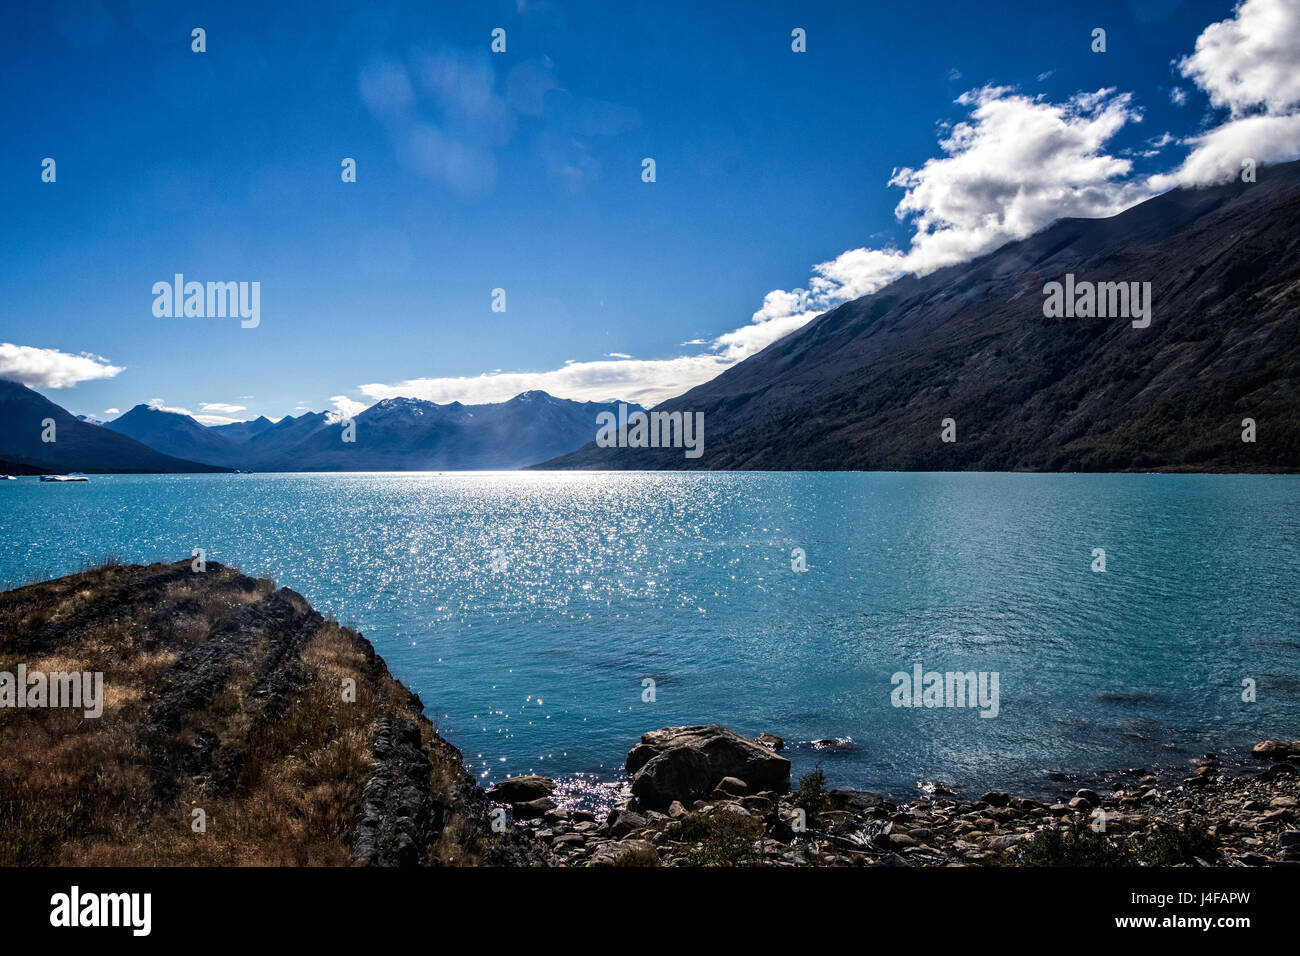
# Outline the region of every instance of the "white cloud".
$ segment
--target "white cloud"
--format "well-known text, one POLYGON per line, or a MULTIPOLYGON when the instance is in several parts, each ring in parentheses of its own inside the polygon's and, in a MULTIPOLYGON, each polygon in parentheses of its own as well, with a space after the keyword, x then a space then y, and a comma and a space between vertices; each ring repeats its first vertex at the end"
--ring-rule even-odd
POLYGON ((146 404, 151 408, 162 411, 177 414, 185 415, 191 417, 195 417, 195 414, 188 409, 183 407, 167 406, 163 398, 152 398, 146 404))
POLYGON ((1187 92, 1180 87, 1172 87, 1169 92, 1169 100, 1175 105, 1180 107, 1186 104, 1187 98, 1187 92))
POLYGON ((1205 185, 1232 179, 1241 172, 1243 160, 1252 159, 1258 164, 1287 161, 1300 156, 1300 112, 1287 116, 1254 116, 1231 121, 1203 135, 1189 140, 1196 147, 1175 173, 1153 177, 1152 182, 1160 188, 1171 188, 1178 185, 1205 185))
POLYGON ((205 425, 219 425, 230 424, 244 420, 237 415, 246 410, 246 406, 234 404, 215 402, 200 402, 201 412, 192 415, 197 421, 205 425))
POLYGON ((745 357, 835 305, 874 292, 905 273, 922 274, 984 254, 1011 240, 1025 238, 1064 216, 1109 217, 1153 194, 1148 186, 1127 180, 1132 161, 1108 154, 1104 147, 1125 125, 1142 120, 1129 95, 1110 89, 1078 94, 1059 105, 1003 87, 986 87, 964 93, 956 102, 971 109, 970 118, 951 127, 939 142, 944 155, 926 161, 921 167, 897 169, 888 183, 907 190, 896 208, 897 219, 910 222, 914 229, 909 250, 859 248, 817 265, 806 289, 770 291, 750 325, 719 338, 730 355, 745 357))
POLYGON ((1300 105, 1300 5, 1293 0, 1245 0, 1236 8, 1234 17, 1208 26, 1197 39, 1194 53, 1181 59, 1178 64, 1180 72, 1208 94, 1213 105, 1230 109, 1234 118, 1262 109, 1272 115, 1283 115, 1300 105))
POLYGON ((104 414, 111 416, 116 416, 120 415, 120 410, 116 408, 109 408, 104 410, 104 414))
POLYGON ((112 365, 106 359, 90 353, 70 354, 56 350, 0 343, 0 379, 15 381, 30 387, 55 389, 75 386, 78 382, 115 377, 125 368, 112 365))
POLYGON ((442 403, 460 401, 469 405, 505 401, 524 391, 542 390, 558 397, 582 401, 626 400, 651 405, 683 392, 715 376, 733 363, 716 353, 659 360, 607 360, 570 363, 561 368, 542 372, 506 372, 475 376, 413 379, 393 384, 367 384, 359 386, 359 391, 373 401, 396 397, 414 397, 442 403))
MULTIPOLYGON (((368 407, 367 403, 360 402, 343 395, 338 395, 330 397, 335 409, 327 414, 327 422, 333 423, 354 417, 368 407)), ((404 397, 420 397, 413 395, 407 395, 404 397)))
POLYGON ((634 357, 629 354, 616 352, 611 352, 606 355, 607 358, 624 359, 630 359, 634 357))
POLYGON ((1195 51, 1177 62, 1180 72, 1207 93, 1213 105, 1230 111, 1225 123, 1187 141, 1194 149, 1178 169, 1152 181, 1163 189, 1178 185, 1201 185, 1229 180, 1238 175, 1246 158, 1261 163, 1286 161, 1300 157, 1300 4, 1293 0, 1243 0, 1232 18, 1209 25, 1196 40, 1195 51))

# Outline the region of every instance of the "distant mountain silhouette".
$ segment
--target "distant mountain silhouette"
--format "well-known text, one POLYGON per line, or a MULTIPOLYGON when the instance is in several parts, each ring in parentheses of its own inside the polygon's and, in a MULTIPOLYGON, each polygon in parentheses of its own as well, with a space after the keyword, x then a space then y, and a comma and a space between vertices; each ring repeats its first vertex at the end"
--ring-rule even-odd
POLYGON ((248 421, 242 421, 221 425, 209 426, 209 430, 236 443, 242 443, 270 428, 275 424, 263 415, 256 419, 248 421))
MULTIPOLYGON (((310 421, 306 435, 292 444, 280 442, 276 453, 258 459, 257 470, 415 470, 516 469, 539 462, 580 446, 595 434, 597 413, 617 406, 559 399, 540 391, 529 391, 505 402, 479 405, 439 404, 414 398, 398 398, 382 400, 354 417, 355 442, 345 442, 343 422, 310 421)), ((274 432, 267 430, 254 442, 268 439, 274 432)))
MULTIPOLYGON (((212 472, 224 469, 163 454, 127 436, 97 425, 84 422, 30 388, 15 382, 0 380, 0 461, 26 466, 27 472, 148 473, 212 472), (46 442, 41 439, 47 432, 46 420, 53 420, 55 441, 46 442)), ((15 473, 11 467, 5 473, 15 473)))
POLYGON ((457 402, 443 405, 413 398, 386 399, 358 414, 349 433, 355 440, 345 442, 345 425, 335 414, 309 413, 272 423, 266 418, 208 428, 185 414, 140 404, 105 426, 166 454, 208 464, 253 471, 422 470, 512 469, 534 464, 578 447, 596 433, 598 412, 618 406, 558 399, 540 391, 531 391, 501 403, 467 406, 457 402))
POLYGON ((105 428, 128 436, 164 454, 221 467, 233 467, 237 457, 238 443, 201 424, 188 415, 143 404, 138 404, 118 418, 105 424, 105 428))
POLYGON ((1068 219, 966 264, 952 266, 921 278, 909 277, 834 309, 720 375, 655 409, 704 412, 706 450, 696 461, 677 451, 600 448, 593 444, 538 467, 568 468, 1125 471, 1296 471, 1300 458, 1300 162, 1260 168, 1257 182, 1172 191, 1105 220, 1068 219), (1153 313, 1149 328, 1133 328, 1127 318, 1046 318, 1043 311, 1045 283, 1062 281, 1067 272, 1084 282, 1151 282, 1153 313), (954 419, 957 442, 941 442, 941 421, 954 419), (1245 418, 1256 421, 1256 442, 1242 441, 1245 418))

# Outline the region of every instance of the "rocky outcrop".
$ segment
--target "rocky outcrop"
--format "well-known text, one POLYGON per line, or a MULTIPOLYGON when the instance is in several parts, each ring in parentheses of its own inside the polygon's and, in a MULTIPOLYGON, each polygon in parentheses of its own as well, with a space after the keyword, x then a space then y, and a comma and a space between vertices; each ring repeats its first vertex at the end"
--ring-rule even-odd
POLYGON ((1256 758, 1274 761, 1280 761, 1292 758, 1300 758, 1300 740, 1267 740, 1255 745, 1251 752, 1256 758))
POLYGON ((625 766, 632 777, 632 794, 642 806, 665 811, 674 799, 687 804, 712 792, 725 778, 732 778, 728 788, 746 793, 765 791, 786 792, 789 788, 790 762, 770 748, 716 724, 664 728, 644 734, 640 743, 629 752, 625 766))
MULTIPOLYGON (((77 668, 104 675, 103 719, 88 719, 66 708, 42 708, 0 722, 0 866, 83 865, 529 865, 550 863, 551 851, 525 831, 493 829, 490 802, 466 769, 460 752, 436 733, 418 697, 394 679, 365 637, 315 612, 301 595, 211 561, 198 568, 190 560, 144 566, 110 563, 81 573, 0 593, 0 672, 42 657, 77 662, 77 668), (30 763, 33 739, 61 741, 44 755, 38 783, 18 785, 30 763)), ((543 817, 557 808, 544 795, 531 805, 543 817)))
POLYGON ((379 719, 372 745, 372 773, 363 795, 354 847, 355 860, 363 866, 410 866, 428 862, 427 851, 434 835, 432 805, 429 790, 429 761, 422 747, 419 729, 414 721, 385 715, 379 719))

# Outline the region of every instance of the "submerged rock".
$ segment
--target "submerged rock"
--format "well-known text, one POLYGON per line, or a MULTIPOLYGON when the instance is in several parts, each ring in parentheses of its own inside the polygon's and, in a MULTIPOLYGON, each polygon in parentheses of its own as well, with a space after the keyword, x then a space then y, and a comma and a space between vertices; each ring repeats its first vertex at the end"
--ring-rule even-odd
POLYGON ((539 775, 524 775, 502 780, 487 791, 488 798, 498 803, 515 804, 538 800, 549 796, 555 791, 555 780, 539 775))

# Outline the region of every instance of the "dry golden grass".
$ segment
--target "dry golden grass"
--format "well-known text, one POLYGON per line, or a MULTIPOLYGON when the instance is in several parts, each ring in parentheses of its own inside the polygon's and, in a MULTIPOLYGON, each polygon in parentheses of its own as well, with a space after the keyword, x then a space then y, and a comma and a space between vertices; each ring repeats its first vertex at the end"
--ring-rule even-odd
MULTIPOLYGON (((407 691, 380 666, 377 677, 367 671, 367 646, 357 633, 316 616, 299 596, 281 590, 295 612, 317 622, 293 665, 300 677, 269 711, 262 664, 273 644, 265 632, 257 634, 223 670, 215 691, 179 715, 179 727, 158 739, 147 720, 151 708, 187 678, 173 669, 186 653, 202 646, 220 620, 276 593, 273 585, 211 563, 206 574, 185 574, 187 563, 141 567, 113 564, 0 594, 0 670, 87 671, 104 672, 105 709, 98 720, 71 709, 0 710, 0 865, 349 865, 359 806, 371 769, 371 742, 382 713, 418 720, 431 755, 430 778, 434 793, 454 794, 469 781, 458 756, 411 704, 407 691), (194 776, 186 770, 192 752, 214 754, 215 763, 194 776), (206 832, 194 833, 191 813, 198 808, 206 813, 206 832), (344 680, 355 680, 355 701, 344 701, 344 680), (234 768, 223 781, 214 779, 214 767, 234 768)), ((476 821, 452 812, 434 852, 445 863, 475 863, 476 821)))

